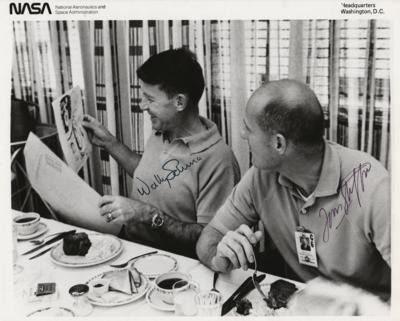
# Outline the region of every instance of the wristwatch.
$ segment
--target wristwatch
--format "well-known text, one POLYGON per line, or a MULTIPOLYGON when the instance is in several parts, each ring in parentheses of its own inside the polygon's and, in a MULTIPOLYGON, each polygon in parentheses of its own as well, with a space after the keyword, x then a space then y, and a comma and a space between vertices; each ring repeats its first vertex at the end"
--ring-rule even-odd
POLYGON ((152 217, 152 222, 151 227, 154 229, 158 229, 162 227, 164 223, 164 219, 163 217, 160 213, 156 212, 152 217))

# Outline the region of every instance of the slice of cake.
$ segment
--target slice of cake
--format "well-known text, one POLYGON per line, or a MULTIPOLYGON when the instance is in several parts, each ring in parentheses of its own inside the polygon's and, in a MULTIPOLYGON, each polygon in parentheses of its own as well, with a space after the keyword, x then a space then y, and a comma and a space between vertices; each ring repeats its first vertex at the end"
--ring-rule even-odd
POLYGON ((138 292, 136 287, 134 283, 133 277, 130 270, 125 269, 123 270, 111 271, 103 273, 103 278, 109 279, 110 281, 109 286, 109 290, 112 291, 121 292, 130 295, 138 292))
POLYGON ((280 279, 271 284, 269 293, 268 294, 268 299, 267 304, 270 308, 277 309, 281 308, 282 307, 286 307, 288 300, 293 293, 297 290, 296 286, 293 283, 280 279))
POLYGON ((82 232, 82 233, 69 234, 63 237, 63 250, 65 255, 71 255, 85 256, 88 252, 92 244, 88 237, 87 233, 82 232))

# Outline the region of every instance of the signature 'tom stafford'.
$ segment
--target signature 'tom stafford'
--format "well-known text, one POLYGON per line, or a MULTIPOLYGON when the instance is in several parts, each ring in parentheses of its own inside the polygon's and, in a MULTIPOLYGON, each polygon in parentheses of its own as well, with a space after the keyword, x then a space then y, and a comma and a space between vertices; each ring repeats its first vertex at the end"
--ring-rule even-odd
POLYGON ((142 178, 136 177, 143 185, 137 189, 138 193, 142 196, 151 194, 151 190, 155 190, 162 184, 168 184, 169 188, 171 188, 171 182, 177 177, 194 165, 199 162, 203 159, 199 156, 195 157, 188 163, 180 163, 180 161, 176 159, 169 160, 162 165, 161 169, 167 173, 163 176, 156 174, 154 174, 154 181, 150 183, 145 182, 142 178))
POLYGON ((338 221, 334 228, 336 229, 340 226, 344 219, 349 213, 350 206, 352 205, 354 196, 355 196, 359 207, 362 207, 362 205, 360 197, 360 193, 365 191, 365 180, 367 179, 369 171, 371 170, 371 163, 367 162, 366 163, 360 164, 351 171, 348 175, 344 177, 341 184, 340 193, 343 199, 343 202, 338 204, 338 206, 334 207, 329 210, 324 209, 326 208, 321 208, 319 212, 319 217, 325 217, 325 222, 323 234, 323 241, 328 243, 329 239, 329 235, 330 231, 334 225, 334 221, 338 216, 338 221))

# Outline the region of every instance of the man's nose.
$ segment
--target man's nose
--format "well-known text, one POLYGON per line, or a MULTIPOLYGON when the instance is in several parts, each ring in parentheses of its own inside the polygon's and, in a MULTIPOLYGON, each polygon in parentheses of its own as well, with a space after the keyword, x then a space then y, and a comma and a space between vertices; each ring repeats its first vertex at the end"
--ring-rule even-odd
POLYGON ((149 105, 146 101, 142 100, 139 102, 139 106, 142 111, 145 111, 149 109, 149 108, 148 104, 149 105))

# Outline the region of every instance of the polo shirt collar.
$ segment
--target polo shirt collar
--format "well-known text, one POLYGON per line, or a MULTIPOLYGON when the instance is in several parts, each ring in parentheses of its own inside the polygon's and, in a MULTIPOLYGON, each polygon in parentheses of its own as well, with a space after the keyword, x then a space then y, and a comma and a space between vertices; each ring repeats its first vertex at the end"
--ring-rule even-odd
POLYGON ((319 180, 317 186, 315 190, 315 196, 320 197, 332 195, 337 193, 339 187, 340 181, 340 159, 338 154, 331 143, 325 140, 324 141, 325 149, 324 154, 324 158, 321 172, 319 180))
MULTIPOLYGON (((315 197, 320 197, 332 195, 337 193, 339 187, 340 181, 340 160, 336 150, 335 150, 330 142, 324 140, 324 157, 320 176, 315 191, 315 197)), ((285 186, 293 190, 293 184, 290 180, 279 173, 278 176, 278 182, 283 186, 285 186)))
POLYGON ((199 153, 209 148, 219 142, 222 138, 215 123, 205 118, 200 116, 201 122, 206 126, 207 130, 201 132, 194 135, 178 138, 178 139, 187 144, 190 149, 191 153, 199 153))

